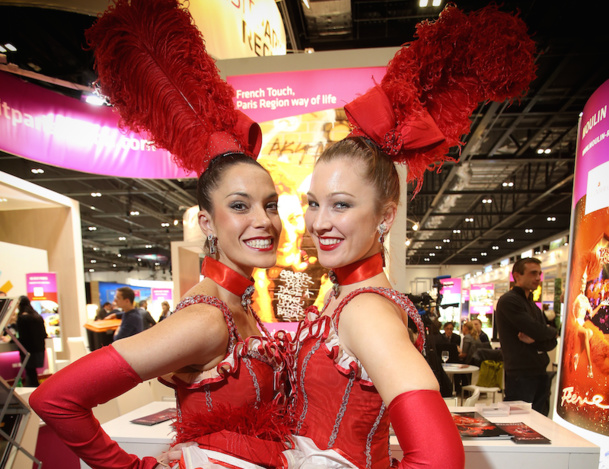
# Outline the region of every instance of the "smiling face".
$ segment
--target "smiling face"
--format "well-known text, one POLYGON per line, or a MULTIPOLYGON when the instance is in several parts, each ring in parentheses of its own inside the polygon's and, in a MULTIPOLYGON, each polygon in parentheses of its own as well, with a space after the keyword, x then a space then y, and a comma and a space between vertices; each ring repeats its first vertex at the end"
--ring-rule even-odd
MULTIPOLYGON (((391 214, 379 213, 376 188, 363 177, 365 165, 357 159, 337 158, 329 161, 318 162, 313 172, 308 197, 309 204, 305 217, 306 226, 316 246, 320 263, 327 268, 334 268, 344 266, 377 253, 381 250, 381 245, 378 241, 379 234, 376 229, 383 220, 389 229, 393 220, 391 214)), ((395 207, 391 213, 395 214, 395 207)))
POLYGON ((249 277, 255 267, 262 268, 272 267, 276 261, 277 242, 282 229, 277 207, 278 197, 271 176, 262 168, 255 165, 239 163, 225 170, 219 182, 211 194, 213 213, 203 210, 199 211, 199 224, 205 235, 214 234, 217 238, 218 260, 239 273, 249 277))

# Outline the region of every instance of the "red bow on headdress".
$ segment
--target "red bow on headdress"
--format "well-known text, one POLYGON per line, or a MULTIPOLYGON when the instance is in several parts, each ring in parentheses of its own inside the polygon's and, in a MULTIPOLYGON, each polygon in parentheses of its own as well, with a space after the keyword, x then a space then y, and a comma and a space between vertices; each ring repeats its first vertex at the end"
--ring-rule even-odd
POLYGON ((345 110, 347 117, 354 127, 349 136, 365 136, 378 143, 385 153, 391 156, 409 152, 430 150, 445 141, 445 138, 428 112, 424 110, 417 115, 409 118, 397 124, 391 103, 381 87, 377 85, 345 106, 345 110))

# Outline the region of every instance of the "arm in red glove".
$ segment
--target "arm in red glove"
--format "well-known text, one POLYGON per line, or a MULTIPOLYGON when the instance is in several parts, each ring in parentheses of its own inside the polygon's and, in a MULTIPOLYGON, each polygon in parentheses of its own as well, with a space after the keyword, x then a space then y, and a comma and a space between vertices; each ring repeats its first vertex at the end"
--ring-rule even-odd
POLYGON ((450 413, 439 392, 430 390, 417 390, 403 393, 394 398, 389 406, 389 415, 394 430, 404 454, 403 458, 398 467, 402 469, 411 468, 426 468, 463 469, 465 462, 464 450, 461 439, 450 413))
POLYGON ((103 431, 98 421, 93 415, 91 409, 124 393, 142 382, 141 378, 112 346, 107 346, 89 354, 67 367, 54 374, 32 393, 29 401, 32 408, 56 433, 63 442, 72 449, 74 453, 94 469, 144 469, 156 467, 157 463, 155 458, 147 457, 140 461, 135 455, 128 454, 103 431))

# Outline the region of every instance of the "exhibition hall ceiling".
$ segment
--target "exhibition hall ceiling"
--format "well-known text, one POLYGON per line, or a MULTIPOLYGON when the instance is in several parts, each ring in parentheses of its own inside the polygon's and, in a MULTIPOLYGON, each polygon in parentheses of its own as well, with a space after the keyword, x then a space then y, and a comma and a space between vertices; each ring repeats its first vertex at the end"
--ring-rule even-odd
MULTIPOLYGON (((471 129, 456 163, 446 165, 440 173, 427 173, 421 192, 412 198, 412 186, 408 191, 407 265, 468 264, 482 266, 496 263, 531 246, 546 249, 549 241, 564 236, 569 231, 574 164, 579 116, 588 98, 609 76, 608 34, 599 12, 579 1, 501 1, 501 9, 512 11, 519 8, 538 45, 537 76, 527 96, 514 104, 483 103, 473 115, 471 129)), ((116 256, 120 249, 158 250, 160 263, 141 261, 139 268, 169 269, 161 260, 173 241, 183 240, 181 222, 184 211, 195 204, 195 179, 167 180, 138 179, 136 174, 114 177, 87 174, 44 165, 0 151, 0 170, 80 201, 85 269, 109 270, 138 268, 137 259, 116 256), (96 259, 95 266, 86 264, 89 259, 96 259), (44 173, 31 173, 36 168, 44 169, 44 173)), ((418 0, 309 0, 309 8, 300 0, 278 0, 277 5, 285 21, 288 53, 302 53, 306 49, 321 51, 397 46, 412 39, 416 22, 437 16, 439 8, 420 9, 418 0)), ((18 53, 8 53, 8 62, 57 80, 76 84, 72 89, 37 80, 32 82, 77 98, 95 79, 91 54, 83 48, 85 30, 94 22, 94 15, 77 13, 80 2, 72 0, 66 10, 42 7, 46 2, 28 2, 28 7, 16 2, 0 0, 0 17, 3 21, 0 43, 13 42, 19 45, 18 53)), ((478 8, 488 2, 466 0, 454 2, 465 11, 478 8)))

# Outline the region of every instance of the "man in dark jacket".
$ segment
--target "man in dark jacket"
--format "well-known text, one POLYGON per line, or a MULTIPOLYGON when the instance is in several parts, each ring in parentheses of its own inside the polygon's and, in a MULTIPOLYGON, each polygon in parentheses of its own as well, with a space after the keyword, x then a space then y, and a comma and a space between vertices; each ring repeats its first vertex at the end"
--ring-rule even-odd
POLYGON ((115 301, 118 307, 122 309, 121 324, 114 336, 114 341, 137 334, 143 330, 143 323, 141 315, 138 309, 136 309, 134 304, 135 294, 131 288, 127 287, 121 287, 116 290, 115 301))
POLYGON ((505 380, 505 401, 521 400, 532 403, 533 409, 547 416, 549 412, 550 379, 546 370, 549 360, 547 352, 555 348, 557 333, 556 329, 547 325, 544 315, 532 300, 532 292, 537 289, 541 281, 541 262, 534 258, 525 258, 517 261, 513 267, 514 287, 499 299, 495 315, 498 333, 504 360, 505 380))

